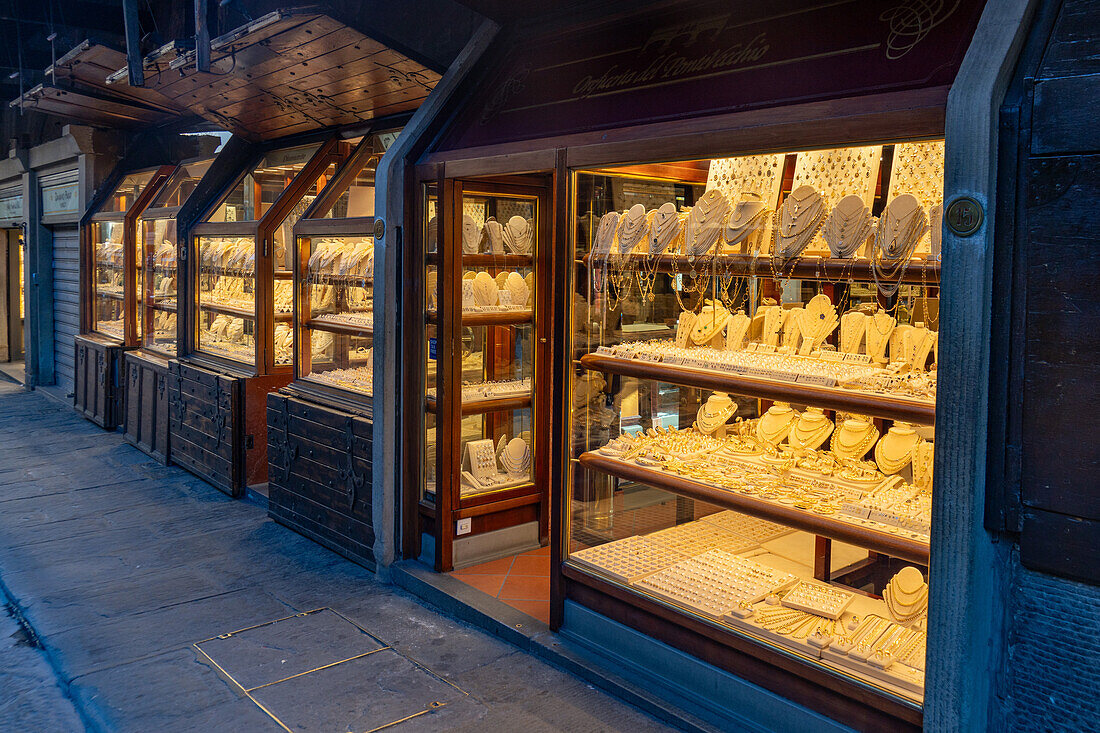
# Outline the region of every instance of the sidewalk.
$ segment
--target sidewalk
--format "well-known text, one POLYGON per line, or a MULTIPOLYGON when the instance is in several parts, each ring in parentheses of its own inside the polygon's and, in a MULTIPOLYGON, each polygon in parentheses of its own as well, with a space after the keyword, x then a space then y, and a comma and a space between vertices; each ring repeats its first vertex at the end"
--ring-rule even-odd
POLYGON ((0 614, 0 718, 21 730, 81 730, 104 731, 375 731, 628 731, 639 733, 666 729, 658 721, 489 635, 432 610, 399 589, 376 582, 372 574, 269 520, 259 507, 231 499, 179 468, 162 466, 77 415, 71 408, 0 380, 0 580, 6 601, 31 629, 30 640, 12 617, 0 614))

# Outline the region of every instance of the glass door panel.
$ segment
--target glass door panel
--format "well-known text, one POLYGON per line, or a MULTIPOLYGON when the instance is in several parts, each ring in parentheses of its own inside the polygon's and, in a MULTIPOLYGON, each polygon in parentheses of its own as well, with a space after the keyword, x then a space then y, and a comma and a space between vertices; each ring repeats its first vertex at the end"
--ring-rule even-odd
POLYGON ((456 207, 452 240, 461 251, 460 281, 457 294, 460 306, 458 336, 462 357, 459 389, 455 390, 461 419, 456 459, 462 462, 456 502, 473 496, 530 484, 533 446, 535 359, 537 343, 534 314, 538 203, 537 196, 479 192, 468 183, 461 191, 460 207, 456 207))
POLYGON ((125 339, 124 326, 124 312, 125 273, 124 240, 125 222, 121 218, 117 221, 96 221, 92 225, 94 260, 94 304, 92 330, 120 340, 125 339))

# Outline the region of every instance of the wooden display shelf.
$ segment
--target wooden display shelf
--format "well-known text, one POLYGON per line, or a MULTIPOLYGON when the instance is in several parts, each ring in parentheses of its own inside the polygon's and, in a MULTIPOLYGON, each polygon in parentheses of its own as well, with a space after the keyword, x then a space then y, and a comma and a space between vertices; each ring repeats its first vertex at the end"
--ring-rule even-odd
MULTIPOLYGON (((736 276, 776 277, 771 258, 766 256, 755 257, 744 254, 725 254, 712 257, 696 258, 690 263, 686 255, 660 255, 655 264, 658 271, 666 273, 688 273, 694 268, 697 273, 707 274, 711 272, 712 262, 718 272, 724 274, 728 272, 736 276)), ((778 273, 780 278, 841 281, 874 282, 870 260, 863 258, 844 260, 818 256, 804 256, 783 266, 778 273)), ((940 274, 940 262, 934 260, 912 259, 899 282, 910 284, 938 286, 940 274)), ((636 269, 643 266, 652 267, 647 256, 633 253, 628 261, 630 266, 636 269)), ((584 257, 583 264, 592 265, 593 256, 589 254, 584 257)), ((613 255, 608 264, 609 268, 616 267, 613 255)), ((601 255, 595 258, 597 266, 605 258, 601 255)), ((897 282, 898 278, 892 278, 889 282, 897 282)))
POLYGON ((218 266, 212 266, 200 265, 199 272, 200 275, 214 275, 220 277, 237 277, 254 279, 256 274, 254 269, 225 268, 218 266))
POLYGON ((708 371, 656 362, 647 362, 589 353, 581 357, 580 362, 585 369, 666 382, 758 398, 809 405, 835 410, 901 421, 921 425, 935 425, 935 404, 915 400, 844 389, 823 387, 708 371))
POLYGON ((305 279, 305 284, 310 285, 319 285, 338 284, 345 285, 349 284, 360 287, 373 286, 373 275, 336 274, 330 273, 312 273, 305 279))
MULTIPOLYGON (((464 266, 501 267, 533 267, 533 255, 501 254, 479 253, 477 254, 463 254, 461 261, 464 266)), ((438 265, 438 253, 427 253, 425 257, 427 265, 438 265)))
MULTIPOLYGON (((496 326, 519 325, 533 322, 533 312, 529 310, 523 311, 478 312, 462 313, 461 320, 461 326, 496 326)), ((438 310, 428 310, 427 315, 427 321, 434 324, 439 322, 438 310)))
MULTIPOLYGON (((526 395, 461 402, 461 412, 462 416, 474 415, 502 411, 522 409, 530 407, 531 403, 531 394, 526 395)), ((436 399, 429 396, 426 400, 426 408, 429 413, 436 413, 438 408, 436 399)))
POLYGON ((107 291, 96 289, 96 297, 102 297, 122 301, 125 297, 123 292, 107 291))
POLYGON ((151 308, 155 310, 173 313, 177 313, 177 307, 176 303, 159 302, 155 300, 151 302, 146 302, 142 305, 145 307, 151 308))
MULTIPOLYGON (((249 309, 227 305, 211 303, 199 303, 200 310, 233 316, 250 320, 256 320, 256 313, 249 309)), ((294 318, 292 313, 273 313, 273 320, 277 322, 284 321, 290 321, 294 318)))
POLYGON ((305 328, 358 337, 373 337, 373 328, 365 326, 359 326, 351 324, 323 321, 310 320, 303 324, 305 328))
POLYGON ((736 511, 776 522, 780 524, 926 566, 929 561, 929 545, 923 542, 852 524, 792 507, 725 490, 708 484, 621 461, 592 452, 585 452, 578 458, 581 465, 619 478, 648 484, 682 496, 695 499, 736 511))

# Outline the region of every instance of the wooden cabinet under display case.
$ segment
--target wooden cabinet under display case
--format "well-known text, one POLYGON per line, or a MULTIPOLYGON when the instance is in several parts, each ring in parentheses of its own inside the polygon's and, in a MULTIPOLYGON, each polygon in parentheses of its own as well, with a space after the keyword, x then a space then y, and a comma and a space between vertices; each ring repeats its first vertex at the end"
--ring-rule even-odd
POLYGON ((180 163, 136 222, 141 244, 138 263, 140 272, 137 308, 141 315, 137 347, 124 356, 123 372, 125 400, 123 419, 124 435, 127 441, 165 463, 169 460, 170 441, 169 437, 168 360, 177 355, 178 311, 180 281, 179 264, 179 216, 181 210, 212 163, 213 158, 180 163))
POLYGON ((186 265, 191 300, 178 355, 186 367, 173 372, 181 382, 171 386, 170 426, 174 461, 201 475, 216 474, 211 481, 233 495, 241 495, 245 487, 267 481, 266 421, 266 395, 292 378, 294 224, 328 181, 348 151, 348 144, 331 137, 324 141, 263 149, 191 230, 186 265), (232 399, 206 399, 203 394, 226 379, 238 382, 232 399), (230 424, 241 446, 225 453, 221 431, 230 424), (212 378, 199 377, 199 371, 206 371, 212 378))
POLYGON ((115 429, 124 419, 125 382, 122 376, 123 352, 139 346, 145 313, 137 306, 146 281, 142 265, 143 238, 137 223, 140 216, 152 201, 174 169, 171 165, 124 174, 106 189, 109 194, 94 202, 82 223, 82 333, 76 337, 75 406, 93 421, 107 429, 115 429))
POLYGON ((548 480, 544 452, 549 444, 547 361, 551 328, 549 301, 552 289, 543 281, 550 276, 550 192, 545 179, 534 177, 523 183, 448 179, 426 188, 423 237, 425 275, 424 334, 427 362, 424 401, 422 491, 419 503, 421 547, 434 545, 434 563, 439 571, 546 543, 548 539, 548 480))
POLYGON ((275 520, 369 567, 374 567, 375 528, 373 523, 372 462, 373 315, 375 170, 391 135, 371 134, 364 137, 294 227, 297 250, 294 265, 296 289, 295 330, 295 380, 268 397, 269 480, 269 513, 275 520))

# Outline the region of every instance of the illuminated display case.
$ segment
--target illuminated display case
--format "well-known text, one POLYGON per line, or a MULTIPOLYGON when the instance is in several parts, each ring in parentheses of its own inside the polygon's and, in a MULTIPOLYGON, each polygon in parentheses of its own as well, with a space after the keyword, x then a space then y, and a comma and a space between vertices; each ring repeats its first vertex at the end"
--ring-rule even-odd
POLYGON ((924 684, 938 336, 939 218, 943 187, 943 141, 922 141, 574 172, 573 249, 585 275, 575 280, 571 335, 576 360, 570 385, 566 568, 734 636, 918 704, 924 684))
POLYGON ((255 374, 291 373, 293 357, 292 343, 294 238, 292 228, 330 178, 347 152, 348 144, 331 138, 325 142, 267 151, 230 189, 201 223, 193 227, 194 318, 190 344, 195 353, 255 374))
POLYGON ((174 356, 177 351, 177 311, 179 248, 177 215, 212 163, 212 159, 181 163, 138 219, 138 234, 141 244, 138 309, 140 316, 140 346, 164 356, 174 356))
POLYGON ((176 167, 163 166, 118 174, 108 185, 101 198, 94 200, 81 222, 81 334, 74 339, 74 405, 90 420, 107 429, 114 429, 122 421, 126 394, 122 371, 123 352, 139 346, 145 322, 145 312, 138 307, 146 281, 142 266, 143 238, 138 219, 176 167))
POLYGON ((241 496, 246 488, 268 482, 266 403, 270 393, 288 384, 293 376, 293 330, 295 241, 292 228, 329 181, 350 150, 350 145, 332 136, 310 142, 254 147, 241 143, 223 151, 244 169, 218 189, 222 192, 207 206, 203 220, 190 228, 187 255, 187 290, 191 304, 177 358, 169 363, 171 458, 232 496, 241 496), (191 400, 193 394, 204 395, 205 402, 191 400))
POLYGON ((374 175, 379 159, 385 152, 380 135, 370 135, 359 141, 347 161, 294 228, 298 246, 297 269, 298 304, 297 337, 297 380, 319 394, 356 402, 361 407, 369 405, 373 376, 373 352, 374 204, 375 198, 374 175))
POLYGON ((435 543, 437 569, 448 570, 475 553, 479 536, 509 527, 528 526, 527 542, 534 548, 547 541, 548 477, 544 471, 548 441, 548 381, 545 375, 550 321, 546 304, 549 288, 541 283, 550 270, 549 194, 536 178, 528 185, 509 185, 486 180, 447 181, 443 188, 427 186, 423 206, 426 377, 422 481, 420 501, 421 532, 435 543), (456 523, 469 517, 469 528, 459 534, 456 523))
POLYGON ((127 346, 138 346, 144 318, 137 305, 145 278, 141 267, 143 238, 135 222, 174 169, 170 166, 126 173, 84 225, 86 262, 85 331, 97 334, 127 346))

